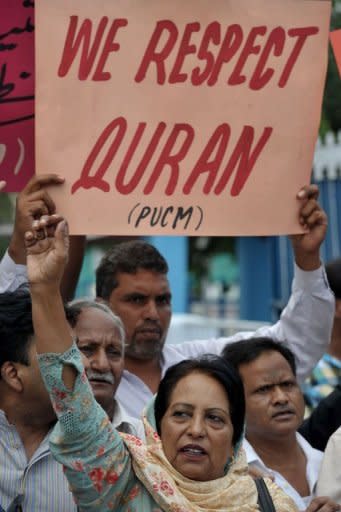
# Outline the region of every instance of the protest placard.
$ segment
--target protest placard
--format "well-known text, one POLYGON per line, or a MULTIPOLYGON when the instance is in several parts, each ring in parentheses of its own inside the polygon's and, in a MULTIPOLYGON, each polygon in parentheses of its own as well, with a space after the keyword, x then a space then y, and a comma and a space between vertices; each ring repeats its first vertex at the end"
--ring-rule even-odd
POLYGON ((335 30, 330 33, 330 38, 335 58, 340 76, 341 76, 341 29, 337 29, 339 30, 335 30))
POLYGON ((0 179, 7 182, 6 191, 11 192, 20 191, 34 173, 34 56, 34 2, 29 0, 5 0, 1 3, 0 14, 0 179))
POLYGON ((309 182, 314 149, 318 128, 326 67, 329 30, 330 3, 325 1, 267 0, 152 0, 146 2, 139 0, 47 0, 36 3, 36 63, 37 69, 36 106, 37 172, 58 172, 66 177, 66 185, 53 192, 59 209, 69 220, 71 233, 131 235, 172 234, 201 235, 257 235, 299 232, 296 194, 300 187, 309 182))

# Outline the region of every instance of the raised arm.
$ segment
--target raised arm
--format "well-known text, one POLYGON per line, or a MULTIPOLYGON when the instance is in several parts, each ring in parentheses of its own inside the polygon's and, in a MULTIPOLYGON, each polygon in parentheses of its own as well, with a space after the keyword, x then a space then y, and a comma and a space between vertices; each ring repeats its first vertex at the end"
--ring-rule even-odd
POLYGON ((53 456, 64 465, 65 473, 80 510, 95 512, 99 510, 106 512, 120 508, 120 496, 129 496, 136 484, 136 480, 131 470, 130 456, 120 436, 115 430, 105 412, 95 400, 91 388, 85 374, 78 348, 73 344, 70 329, 66 320, 60 290, 60 283, 67 260, 68 248, 68 230, 65 221, 57 215, 34 221, 33 227, 25 236, 27 251, 27 268, 32 300, 32 315, 40 369, 58 419, 57 423, 50 436, 50 446, 53 456))
POLYGON ((291 297, 277 324, 270 329, 277 339, 287 342, 296 357, 298 377, 301 383, 310 373, 327 348, 330 341, 333 323, 335 303, 334 296, 329 287, 325 271, 320 259, 320 247, 325 237, 327 229, 327 216, 318 202, 318 186, 310 185, 303 188, 298 194, 298 199, 301 203, 299 213, 300 222, 307 230, 304 234, 292 236, 291 239, 296 265, 291 297))
POLYGON ((318 186, 310 185, 305 187, 298 192, 297 198, 300 203, 299 216, 300 222, 307 229, 304 234, 292 236, 291 240, 296 264, 291 296, 287 305, 283 311, 279 320, 275 325, 259 330, 256 335, 270 336, 276 340, 285 342, 295 354, 297 365, 297 374, 299 381, 303 383, 325 351, 330 341, 333 323, 335 303, 334 296, 329 287, 325 271, 320 259, 320 247, 325 237, 327 229, 327 216, 318 202, 318 186))
MULTIPOLYGON (((56 214, 52 216, 42 216, 40 220, 33 220, 32 229, 25 234, 25 241, 27 253, 27 270, 32 300, 32 313, 36 344, 38 354, 47 352, 58 353, 63 353, 70 349, 72 345, 71 331, 66 319, 60 289, 60 285, 68 257, 69 242, 68 235, 68 229, 66 221, 56 214)), ((77 374, 71 366, 65 366, 63 373, 64 384, 72 389, 77 374)))
POLYGON ((224 346, 228 343, 255 336, 267 336, 288 345, 295 355, 297 366, 297 377, 302 384, 326 350, 330 340, 334 316, 335 301, 334 296, 329 287, 324 268, 320 260, 320 247, 324 239, 327 228, 327 216, 318 203, 318 187, 310 184, 298 192, 297 198, 300 203, 299 216, 302 225, 307 228, 304 234, 291 237, 295 259, 294 277, 291 296, 286 307, 282 312, 280 319, 276 324, 262 327, 255 332, 244 332, 238 333, 228 338, 221 338, 217 340, 199 341, 181 345, 177 345, 177 350, 182 353, 184 357, 192 357, 207 351, 220 353, 224 346))

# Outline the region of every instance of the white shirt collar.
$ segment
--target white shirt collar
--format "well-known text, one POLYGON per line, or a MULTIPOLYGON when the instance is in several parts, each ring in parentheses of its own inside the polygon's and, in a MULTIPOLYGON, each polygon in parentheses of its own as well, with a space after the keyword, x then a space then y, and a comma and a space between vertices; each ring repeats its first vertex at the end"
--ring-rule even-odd
POLYGON ((243 447, 246 453, 247 460, 248 464, 256 467, 265 473, 274 477, 275 481, 285 492, 291 496, 300 510, 301 510, 304 505, 304 509, 308 506, 314 494, 318 477, 320 466, 324 452, 314 449, 297 431, 296 438, 300 446, 304 452, 307 460, 306 475, 308 481, 310 492, 310 496, 306 497, 301 497, 295 489, 285 480, 283 476, 265 465, 249 442, 245 438, 243 442, 243 447))

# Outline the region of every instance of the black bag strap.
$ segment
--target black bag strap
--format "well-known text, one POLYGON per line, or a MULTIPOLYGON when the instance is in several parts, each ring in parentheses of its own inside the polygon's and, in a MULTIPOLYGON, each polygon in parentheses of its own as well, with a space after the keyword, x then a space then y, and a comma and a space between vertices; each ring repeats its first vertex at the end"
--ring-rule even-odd
POLYGON ((258 504, 261 512, 276 512, 275 509, 272 499, 266 484, 263 478, 258 478, 254 480, 257 487, 258 495, 258 504))

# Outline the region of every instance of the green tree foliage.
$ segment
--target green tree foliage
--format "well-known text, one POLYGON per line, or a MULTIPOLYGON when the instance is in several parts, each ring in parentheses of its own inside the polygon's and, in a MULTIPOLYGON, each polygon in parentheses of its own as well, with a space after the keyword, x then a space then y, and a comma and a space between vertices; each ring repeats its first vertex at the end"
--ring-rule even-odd
MULTIPOLYGON (((323 110, 320 132, 322 136, 329 129, 335 132, 341 130, 341 81, 331 46, 329 48, 328 66, 323 104, 323 110)), ((341 0, 334 0, 331 21, 331 30, 341 29, 341 0)))

